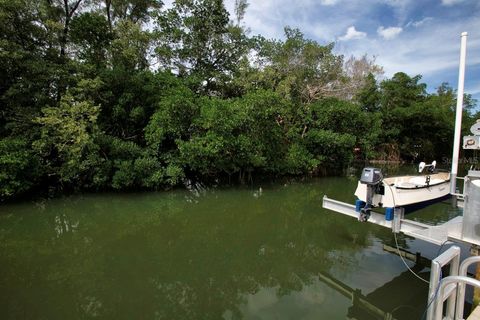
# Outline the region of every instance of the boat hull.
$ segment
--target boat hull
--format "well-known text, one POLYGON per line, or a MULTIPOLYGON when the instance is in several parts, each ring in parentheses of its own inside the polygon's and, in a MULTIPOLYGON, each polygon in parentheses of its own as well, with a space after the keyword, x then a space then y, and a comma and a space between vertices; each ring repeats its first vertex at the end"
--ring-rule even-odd
MULTIPOLYGON (((386 178, 381 183, 381 187, 376 189, 382 191, 374 193, 372 200, 372 206, 386 208, 403 207, 410 212, 435 202, 441 201, 449 197, 450 193, 450 181, 448 173, 442 173, 438 174, 432 174, 428 180, 434 183, 427 183, 425 176, 410 176, 386 178)), ((359 200, 366 202, 368 185, 358 182, 357 188, 355 194, 359 200)))

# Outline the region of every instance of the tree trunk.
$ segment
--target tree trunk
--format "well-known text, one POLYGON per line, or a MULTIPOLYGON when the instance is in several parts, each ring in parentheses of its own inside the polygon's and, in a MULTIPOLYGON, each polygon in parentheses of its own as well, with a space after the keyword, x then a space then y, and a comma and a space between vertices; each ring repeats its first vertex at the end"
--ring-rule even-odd
POLYGON ((112 27, 111 12, 111 1, 113 0, 105 0, 106 9, 107 19, 109 26, 110 31, 112 31, 112 27))
POLYGON ((65 19, 64 26, 61 38, 60 39, 60 47, 61 45, 60 55, 65 58, 66 52, 66 47, 68 38, 69 26, 72 17, 78 8, 80 4, 83 0, 78 0, 71 6, 69 5, 68 0, 64 0, 64 9, 65 19))
MULTIPOLYGON (((66 49, 68 41, 69 26, 71 21, 71 19, 74 14, 83 0, 76 0, 72 6, 70 6, 68 0, 63 0, 64 8, 64 20, 65 18, 62 34, 60 37, 60 51, 61 63, 66 63, 66 56, 67 54, 66 49)), ((66 90, 66 84, 61 78, 58 85, 57 100, 59 102, 63 94, 66 90)))

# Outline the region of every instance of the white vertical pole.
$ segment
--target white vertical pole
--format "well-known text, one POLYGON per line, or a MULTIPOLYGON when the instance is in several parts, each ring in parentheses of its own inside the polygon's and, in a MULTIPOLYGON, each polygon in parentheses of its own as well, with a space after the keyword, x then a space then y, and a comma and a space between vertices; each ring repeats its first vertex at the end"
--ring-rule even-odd
POLYGON ((461 131, 462 116, 463 104, 464 86, 465 68, 466 54, 467 32, 463 32, 461 35, 461 49, 460 54, 459 77, 458 81, 457 102, 456 109, 455 128, 454 143, 452 159, 451 178, 451 188, 450 193, 455 195, 456 191, 456 180, 458 169, 458 162, 460 145, 461 131))

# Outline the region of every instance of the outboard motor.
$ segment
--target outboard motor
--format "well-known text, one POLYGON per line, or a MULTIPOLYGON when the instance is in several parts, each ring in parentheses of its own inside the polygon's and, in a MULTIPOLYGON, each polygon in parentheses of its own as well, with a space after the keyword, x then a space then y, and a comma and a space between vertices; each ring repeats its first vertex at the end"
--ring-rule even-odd
POLYGON ((363 169, 361 177, 360 182, 367 185, 367 189, 366 202, 365 206, 361 209, 359 217, 359 221, 365 222, 369 220, 371 210, 373 206, 372 205, 373 196, 377 191, 383 178, 381 170, 377 168, 368 167, 363 169))

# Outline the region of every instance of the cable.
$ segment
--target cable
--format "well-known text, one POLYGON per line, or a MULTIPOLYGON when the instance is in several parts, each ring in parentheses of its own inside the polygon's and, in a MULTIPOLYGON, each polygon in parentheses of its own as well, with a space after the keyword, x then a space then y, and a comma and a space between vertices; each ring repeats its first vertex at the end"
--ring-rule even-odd
MULTIPOLYGON (((416 277, 422 281, 426 283, 430 284, 430 282, 422 278, 411 269, 403 258, 400 251, 397 239, 396 232, 394 232, 394 237, 397 251, 402 261, 409 271, 416 277)), ((436 292, 432 298, 428 303, 425 309, 421 318, 422 319, 424 319, 428 310, 433 302, 434 302, 438 294, 440 286, 440 282, 443 276, 442 274, 442 270, 440 268, 440 272, 439 283, 437 286, 436 292)), ((389 188, 392 196, 392 200, 394 205, 394 210, 396 206, 394 195, 390 185, 388 183, 386 184, 389 188)), ((441 250, 443 247, 448 241, 449 240, 445 240, 441 245, 437 252, 437 256, 439 255, 441 250)))
MULTIPOLYGON (((442 270, 440 267, 440 275, 439 280, 436 291, 434 295, 430 301, 427 305, 420 319, 423 320, 425 317, 428 310, 431 305, 435 300, 439 291, 441 281, 443 276, 442 274, 442 270)), ((441 245, 437 252, 436 256, 438 257, 440 254, 441 250, 446 243, 450 241, 447 238, 441 245)))
POLYGON ((431 283, 427 280, 426 280, 421 277, 410 268, 406 262, 401 254, 397 240, 396 234, 394 231, 394 237, 396 245, 396 248, 399 256, 406 267, 413 275, 422 281, 428 284, 430 284, 431 283))
POLYGON ((436 256, 437 258, 440 254, 441 250, 446 243, 450 241, 448 239, 444 241, 441 245, 437 252, 436 256))
MULTIPOLYGON (((422 281, 428 284, 430 284, 430 282, 429 281, 424 279, 421 277, 410 268, 406 262, 401 254, 398 243, 397 239, 396 232, 393 232, 397 251, 399 256, 406 267, 413 275, 422 281)), ((389 187, 391 195, 392 195, 392 199, 394 207, 394 211, 396 206, 395 202, 395 198, 392 190, 390 185, 387 183, 383 183, 389 187)))
POLYGON ((428 302, 427 306, 424 311, 421 318, 419 319, 423 320, 425 317, 428 310, 431 305, 435 300, 438 294, 440 286, 440 283, 443 276, 442 274, 442 270, 440 267, 440 272, 439 283, 438 283, 436 291, 434 295, 430 301, 431 302, 428 302))
MULTIPOLYGON (((411 269, 403 258, 400 251, 397 239, 396 232, 394 232, 394 236, 397 252, 403 263, 412 274, 419 279, 424 282, 428 284, 430 284, 430 282, 422 278, 411 269)), ((425 309, 421 318, 422 319, 424 319, 429 308, 436 298, 437 297, 440 286, 441 285, 437 285, 437 289, 434 295, 430 301, 428 303, 425 309)), ((395 198, 392 190, 390 185, 386 184, 389 188, 391 193, 394 206, 394 208, 396 207, 395 202, 395 198)), ((440 247, 438 251, 439 252, 447 241, 445 241, 440 247)), ((440 281, 442 278, 442 271, 440 270, 440 281)))

